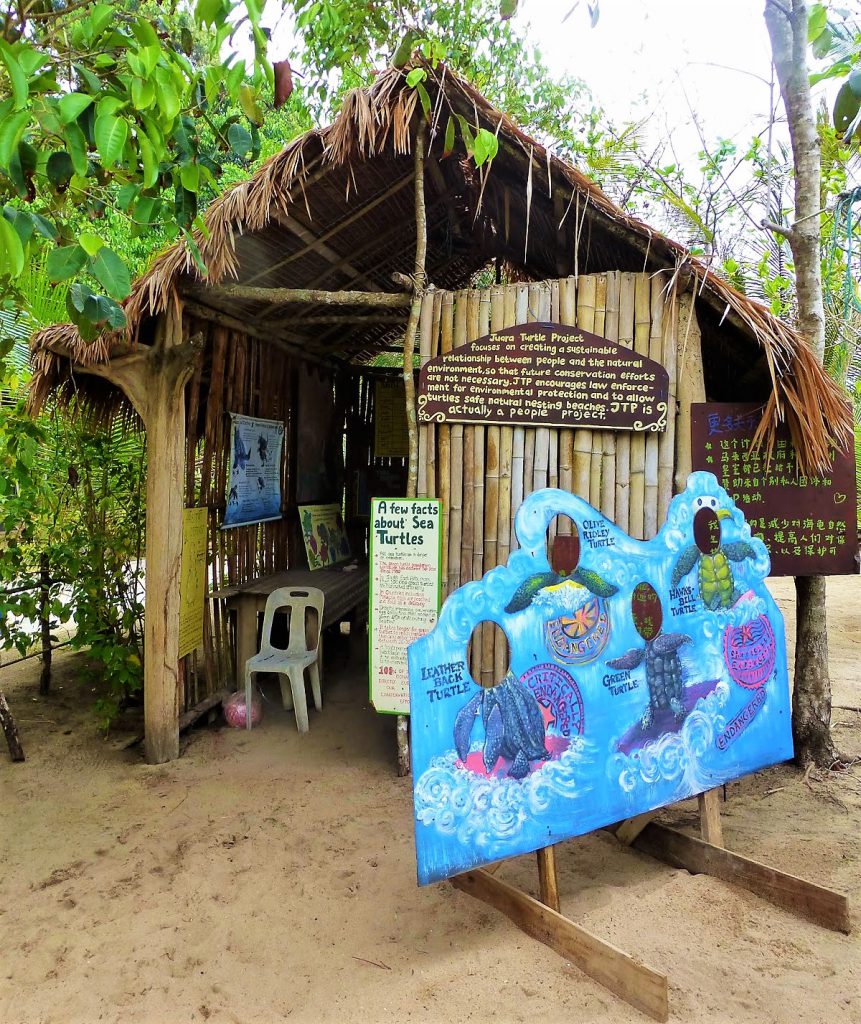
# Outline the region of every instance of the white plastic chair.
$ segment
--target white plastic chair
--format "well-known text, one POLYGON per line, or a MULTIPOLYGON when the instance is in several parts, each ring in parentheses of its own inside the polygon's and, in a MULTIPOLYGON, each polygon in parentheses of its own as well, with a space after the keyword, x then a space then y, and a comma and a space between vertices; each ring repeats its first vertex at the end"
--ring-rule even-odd
MULTIPOLYGON (((260 652, 245 663, 245 686, 246 708, 250 707, 253 673, 271 672, 279 674, 283 705, 286 710, 294 707, 298 731, 305 734, 309 728, 304 672, 308 668, 315 708, 320 712, 322 703, 319 661, 324 601, 324 593, 319 589, 307 587, 283 587, 270 593, 265 607, 260 652), (284 607, 290 610, 288 647, 284 649, 275 648, 270 641, 275 613, 284 607), (306 632, 306 615, 308 610, 316 611, 316 624, 309 636, 306 632)), ((251 716, 247 715, 247 729, 251 728, 251 716)))

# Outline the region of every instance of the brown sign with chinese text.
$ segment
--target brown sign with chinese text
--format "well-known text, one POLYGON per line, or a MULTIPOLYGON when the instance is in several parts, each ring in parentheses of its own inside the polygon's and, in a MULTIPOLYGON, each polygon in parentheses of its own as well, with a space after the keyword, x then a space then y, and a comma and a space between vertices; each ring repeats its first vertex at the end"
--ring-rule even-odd
POLYGON ((420 422, 477 422, 662 432, 667 425, 668 377, 666 370, 658 363, 610 341, 573 327, 548 323, 531 323, 498 331, 430 361, 421 369, 417 407, 420 422))
POLYGON ((804 477, 799 471, 788 431, 781 430, 768 466, 764 454, 750 454, 751 443, 761 417, 762 405, 746 403, 698 403, 692 405, 692 469, 712 472, 744 513, 754 535, 762 538, 771 556, 771 575, 832 575, 857 573, 856 478, 852 450, 836 451, 831 469, 823 476, 804 477))

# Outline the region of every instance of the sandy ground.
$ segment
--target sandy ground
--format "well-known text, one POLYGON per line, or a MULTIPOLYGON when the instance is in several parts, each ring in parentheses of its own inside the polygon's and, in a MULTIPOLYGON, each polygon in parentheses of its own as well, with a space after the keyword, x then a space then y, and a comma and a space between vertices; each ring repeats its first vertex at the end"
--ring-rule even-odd
MULTIPOLYGON (((54 694, 38 699, 36 663, 3 669, 0 680, 18 716, 28 760, 15 766, 0 756, 0 935, 0 1024, 92 1024, 96 1022, 356 1022, 642 1022, 642 1016, 494 912, 444 883, 424 889, 415 887, 410 784, 393 776, 394 722, 369 711, 363 665, 348 661, 348 637, 328 662, 323 715, 312 714, 310 735, 300 739, 291 716, 270 705, 262 728, 251 733, 213 727, 192 731, 179 761, 159 768, 143 765, 139 750, 118 750, 123 734, 104 741, 94 733, 81 654, 59 657, 54 694)), ((681 1022, 820 1022, 853 1024, 861 1020, 861 767, 844 776, 820 781, 783 766, 728 786, 724 813, 725 839, 732 848, 850 894, 854 900, 852 937, 827 931, 716 880, 675 870, 621 846, 606 833, 565 843, 558 854, 564 913, 670 976, 671 1020, 681 1022)), ((835 704, 861 706, 861 579, 829 582, 835 704)), ((861 714, 836 711, 836 735, 844 752, 861 754, 861 714)), ((534 857, 507 863, 499 875, 535 892, 534 857)), ((686 829, 696 825, 693 801, 669 812, 666 819, 686 829)), ((778 580, 774 589, 791 621, 792 584, 778 580)))

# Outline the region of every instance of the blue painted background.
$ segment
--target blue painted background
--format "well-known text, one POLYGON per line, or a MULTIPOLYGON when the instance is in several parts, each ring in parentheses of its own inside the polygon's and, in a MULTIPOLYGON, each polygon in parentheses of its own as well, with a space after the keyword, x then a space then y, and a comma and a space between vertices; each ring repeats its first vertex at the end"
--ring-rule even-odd
POLYGON ((692 473, 685 491, 672 500, 666 525, 648 543, 632 539, 583 500, 562 490, 547 489, 528 496, 514 522, 521 548, 481 580, 464 585, 447 599, 433 631, 409 646, 409 661, 415 824, 419 882, 423 885, 498 859, 530 851, 704 791, 792 756, 790 705, 783 620, 763 581, 769 572, 769 555, 712 473, 692 473), (635 626, 630 604, 635 586, 647 581, 660 596, 663 618, 659 648, 678 648, 656 657, 665 667, 678 657, 674 706, 648 708, 674 687, 652 686, 658 696, 651 701, 644 640, 635 626), (496 622, 508 636, 512 659, 505 698, 490 697, 470 676, 466 662, 468 641, 476 625, 485 619, 496 622), (692 550, 694 513, 706 504, 721 515, 721 545, 737 559, 727 561, 733 579, 720 590, 724 608, 712 589, 700 590, 700 560, 692 550), (551 576, 546 547, 548 524, 561 512, 577 523, 581 548, 578 569, 605 597, 580 584, 551 576))

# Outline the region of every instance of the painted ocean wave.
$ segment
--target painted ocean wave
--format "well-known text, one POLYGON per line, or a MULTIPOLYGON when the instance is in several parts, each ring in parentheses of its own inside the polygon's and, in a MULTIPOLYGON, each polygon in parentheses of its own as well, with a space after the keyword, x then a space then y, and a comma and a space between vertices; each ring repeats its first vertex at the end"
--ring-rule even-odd
POLYGON ((545 763, 523 780, 491 776, 481 776, 460 766, 455 751, 432 758, 430 765, 416 782, 414 790, 416 820, 443 835, 455 836, 459 842, 475 845, 490 856, 503 849, 524 831, 524 826, 552 810, 558 798, 576 802, 593 788, 584 779, 595 760, 597 748, 580 737, 556 759, 545 763))

